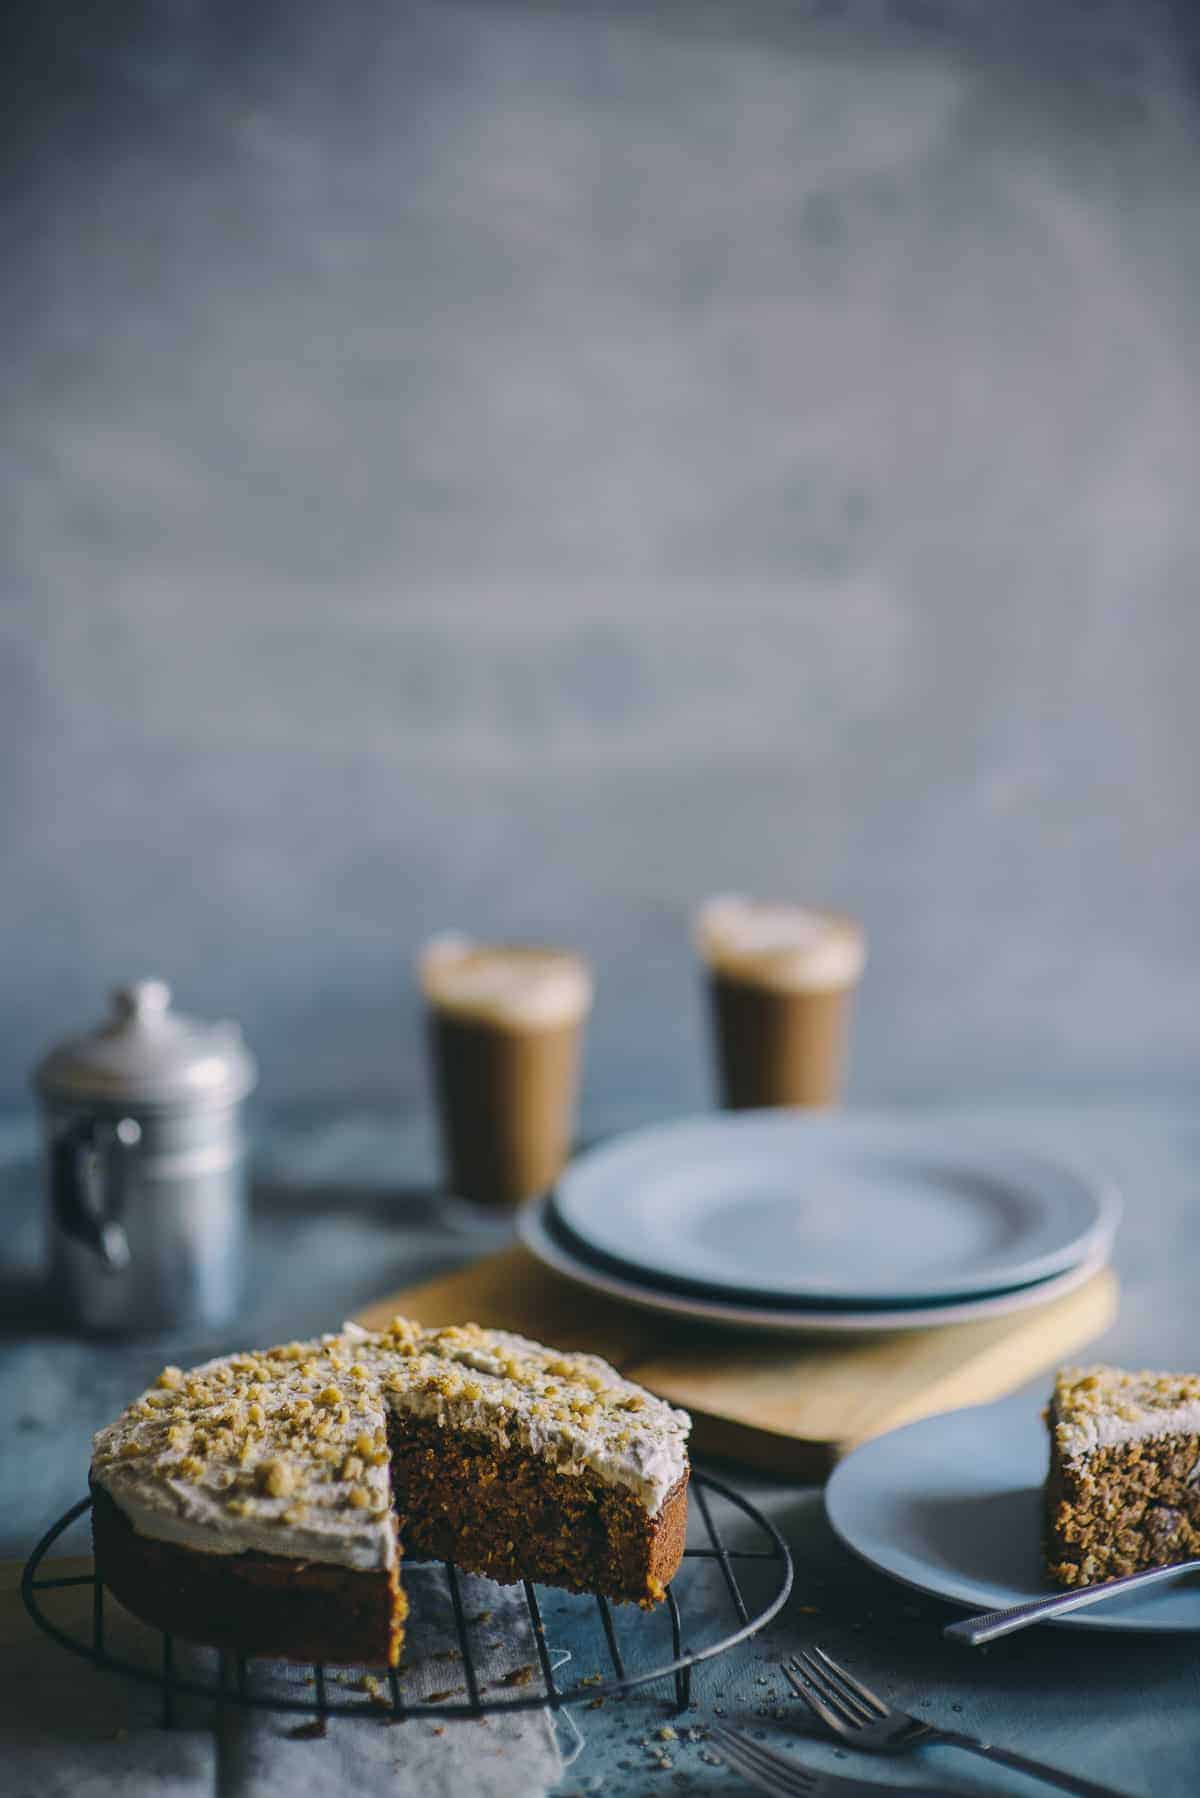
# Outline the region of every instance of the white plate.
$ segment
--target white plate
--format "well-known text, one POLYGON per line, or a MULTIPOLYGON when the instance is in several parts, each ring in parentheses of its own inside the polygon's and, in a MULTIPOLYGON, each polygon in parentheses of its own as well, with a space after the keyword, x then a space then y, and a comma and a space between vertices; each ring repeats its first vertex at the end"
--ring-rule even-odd
MULTIPOLYGON (((905 1584, 979 1612, 1019 1605, 1054 1592, 1041 1567, 1041 1489, 1047 1463, 1047 1440, 1038 1399, 1024 1395, 923 1420, 866 1443, 837 1466, 825 1490, 826 1511, 836 1533, 859 1557, 905 1584)), ((1200 1581, 1193 1575, 1130 1597, 1116 1598, 1059 1619, 1045 1627, 1164 1633, 1200 1631, 1200 1581)))
POLYGON ((584 1256, 606 1258, 612 1271, 658 1282, 665 1278, 740 1301, 785 1300, 801 1304, 930 1304, 1013 1289, 1064 1271, 1109 1248, 1120 1210, 1115 1192, 1071 1169, 943 1121, 904 1115, 765 1111, 700 1117, 637 1131, 585 1153, 564 1171, 555 1197, 557 1215, 584 1256))
POLYGON ((531 1204, 519 1214, 517 1228, 520 1239, 542 1264, 592 1290, 649 1311, 737 1330, 804 1336, 856 1335, 918 1330, 1006 1314, 1043 1305, 1081 1286, 1107 1263, 1105 1251, 1048 1280, 1005 1293, 986 1295, 951 1304, 860 1310, 781 1305, 755 1305, 654 1287, 587 1261, 562 1240, 555 1227, 549 1198, 531 1204))

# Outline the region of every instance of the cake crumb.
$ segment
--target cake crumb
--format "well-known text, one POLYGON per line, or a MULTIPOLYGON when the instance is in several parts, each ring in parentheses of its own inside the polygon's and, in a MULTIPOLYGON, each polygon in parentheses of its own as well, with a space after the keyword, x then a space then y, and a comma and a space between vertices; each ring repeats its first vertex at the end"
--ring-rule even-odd
POLYGON ((500 1683, 510 1687, 523 1687, 531 1682, 536 1671, 532 1664, 524 1664, 502 1676, 500 1683))
POLYGON ((304 1741, 321 1739, 325 1738, 327 1731, 324 1718, 317 1718, 307 1723, 299 1725, 286 1732, 287 1738, 296 1741, 304 1741))

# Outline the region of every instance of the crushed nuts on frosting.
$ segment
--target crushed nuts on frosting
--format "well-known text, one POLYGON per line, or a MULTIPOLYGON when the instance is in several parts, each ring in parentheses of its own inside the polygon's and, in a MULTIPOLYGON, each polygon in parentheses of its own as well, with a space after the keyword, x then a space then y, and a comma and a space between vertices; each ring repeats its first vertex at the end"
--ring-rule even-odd
POLYGON ((207 1363, 190 1371, 166 1366, 154 1386, 95 1438, 91 1478, 112 1495, 142 1534, 231 1553, 247 1550, 301 1555, 354 1567, 391 1566, 398 1552, 388 1473, 388 1420, 411 1415, 547 1457, 562 1475, 586 1474, 630 1491, 652 1515, 684 1471, 689 1419, 596 1357, 548 1349, 521 1337, 471 1324, 429 1330, 399 1316, 382 1332, 347 1331, 207 1363))

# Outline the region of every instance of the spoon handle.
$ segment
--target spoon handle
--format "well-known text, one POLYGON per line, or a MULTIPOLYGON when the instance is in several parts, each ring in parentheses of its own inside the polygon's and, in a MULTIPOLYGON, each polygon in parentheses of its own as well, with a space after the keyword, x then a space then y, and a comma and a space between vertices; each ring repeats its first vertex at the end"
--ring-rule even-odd
POLYGON ((946 1638, 979 1646, 1039 1622, 1062 1616, 1120 1594, 1141 1590, 1200 1568, 1200 1560, 1194 1559, 1169 1566, 1157 1567, 1097 1584, 1072 1590, 1010 1608, 983 1613, 947 1626, 942 1633, 946 1638))

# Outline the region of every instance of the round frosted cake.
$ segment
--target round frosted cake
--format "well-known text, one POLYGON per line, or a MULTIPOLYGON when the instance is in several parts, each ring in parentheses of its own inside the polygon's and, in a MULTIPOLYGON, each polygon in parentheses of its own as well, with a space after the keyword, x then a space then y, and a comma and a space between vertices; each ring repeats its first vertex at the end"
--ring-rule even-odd
POLYGON ((173 1366, 94 1441, 90 1476, 97 1573, 124 1605, 145 1620, 188 1639, 240 1652, 304 1660, 397 1664, 406 1609, 400 1578, 401 1557, 440 1558, 508 1584, 521 1578, 650 1606, 662 1597, 681 1560, 686 1530, 689 1419, 594 1356, 556 1351, 515 1335, 470 1324, 431 1330, 397 1317, 386 1331, 368 1333, 350 1325, 338 1334, 214 1360, 187 1372, 173 1366))

